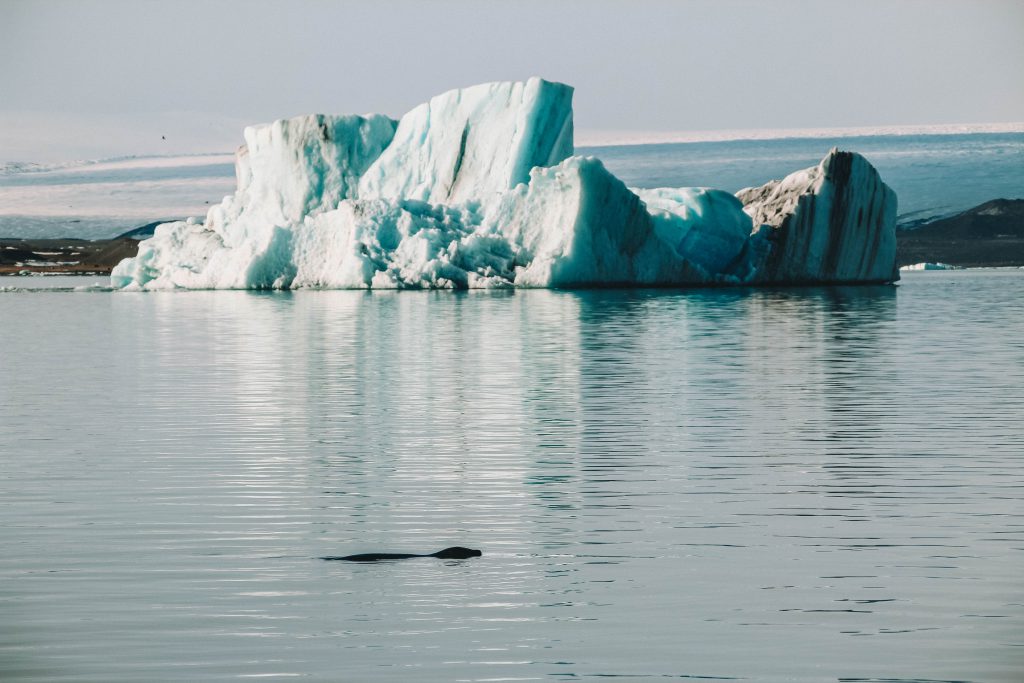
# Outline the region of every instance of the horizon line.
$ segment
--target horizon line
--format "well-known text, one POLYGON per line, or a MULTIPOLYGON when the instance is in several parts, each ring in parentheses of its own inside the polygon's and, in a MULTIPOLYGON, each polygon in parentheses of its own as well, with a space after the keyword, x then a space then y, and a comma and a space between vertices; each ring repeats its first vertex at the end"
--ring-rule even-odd
MULTIPOLYGON (((750 128, 683 131, 655 131, 578 128, 575 135, 574 148, 592 148, 662 144, 772 140, 795 138, 819 139, 824 138, 846 138, 870 136, 933 135, 1024 133, 1024 121, 1015 122, 942 124, 908 124, 869 126, 795 128, 750 128)), ((159 154, 142 153, 83 159, 71 159, 55 162, 38 162, 26 160, 0 159, 0 175, 54 171, 85 166, 140 162, 147 160, 234 156, 236 150, 209 150, 159 154)))
POLYGON ((797 128, 751 128, 680 131, 653 131, 601 129, 581 129, 577 131, 576 147, 598 147, 705 142, 748 141, 794 138, 818 138, 915 135, 947 135, 989 133, 1024 133, 1024 121, 1014 122, 939 124, 903 124, 889 125, 797 128))

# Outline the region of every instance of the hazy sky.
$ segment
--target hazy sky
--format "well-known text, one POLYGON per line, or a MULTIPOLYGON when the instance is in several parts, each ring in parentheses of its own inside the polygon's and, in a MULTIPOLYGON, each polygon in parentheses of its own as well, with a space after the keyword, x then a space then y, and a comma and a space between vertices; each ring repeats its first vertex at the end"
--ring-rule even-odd
POLYGON ((708 0, 672 2, 427 0, 346 2, 280 1, 56 1, 0 0, 0 161, 92 158, 116 155, 231 150, 241 141, 241 125, 310 112, 357 113, 376 111, 397 116, 436 93, 480 82, 541 76, 575 85, 576 129, 585 136, 601 131, 676 131, 1024 121, 1024 1, 1018 0, 708 0))

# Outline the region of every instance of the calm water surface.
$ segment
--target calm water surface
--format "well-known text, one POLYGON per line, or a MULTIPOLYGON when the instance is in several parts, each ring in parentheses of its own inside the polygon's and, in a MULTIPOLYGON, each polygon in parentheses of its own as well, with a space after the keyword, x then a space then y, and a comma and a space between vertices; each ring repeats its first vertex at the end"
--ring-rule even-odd
POLYGON ((701 678, 779 681, 1020 681, 1024 657, 1024 270, 908 274, 899 286, 784 290, 247 293, 2 292, 0 298, 0 679, 6 681, 214 681, 256 677, 326 681, 455 681, 701 678), (430 552, 455 543, 483 549, 484 557, 466 561, 417 560, 363 565, 321 561, 318 556, 379 550, 430 552))

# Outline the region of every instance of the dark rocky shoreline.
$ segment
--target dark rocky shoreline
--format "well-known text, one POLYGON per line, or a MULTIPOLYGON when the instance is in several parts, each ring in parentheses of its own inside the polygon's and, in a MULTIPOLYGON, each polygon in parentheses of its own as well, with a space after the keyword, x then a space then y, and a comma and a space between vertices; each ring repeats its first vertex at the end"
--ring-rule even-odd
POLYGON ((48 239, 25 240, 19 239, 0 239, 0 275, 36 275, 41 274, 94 275, 109 274, 114 266, 123 259, 136 256, 139 241, 131 238, 117 238, 112 240, 48 239))
POLYGON ((152 235, 156 226, 169 221, 161 220, 140 226, 108 240, 87 240, 75 238, 32 239, 10 238, 0 238, 0 275, 29 275, 50 274, 73 275, 107 275, 122 259, 134 257, 137 253, 139 241, 152 235))
MULTIPOLYGON (((899 266, 938 262, 961 267, 993 267, 1024 266, 1024 199, 995 199, 953 216, 932 221, 912 227, 897 228, 897 260, 899 266)), ((36 275, 40 274, 93 275, 108 274, 122 259, 136 256, 139 241, 152 234, 155 226, 167 221, 157 221, 132 230, 109 240, 0 238, 0 275, 36 275)))
POLYGON ((961 267, 1003 267, 1024 265, 1024 199, 995 199, 953 216, 936 220, 908 229, 897 228, 897 259, 900 266, 927 262, 934 263, 938 262, 961 267))

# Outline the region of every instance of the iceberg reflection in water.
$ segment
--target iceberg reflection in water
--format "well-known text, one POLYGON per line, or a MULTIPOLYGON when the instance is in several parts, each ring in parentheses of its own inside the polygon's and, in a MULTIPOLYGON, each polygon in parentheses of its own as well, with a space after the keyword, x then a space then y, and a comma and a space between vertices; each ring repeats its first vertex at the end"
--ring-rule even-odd
POLYGON ((1019 589, 1024 393, 1020 272, 909 273, 902 286, 783 290, 404 292, 7 293, 0 297, 0 333, 0 445, 4 466, 0 487, 0 667, 4 680, 189 681, 258 676, 369 681, 691 676, 805 681, 867 679, 1010 681, 1020 672, 1024 618, 1019 589), (351 566, 316 558, 373 550, 420 551, 459 544, 484 550, 473 562, 440 561, 351 566))

